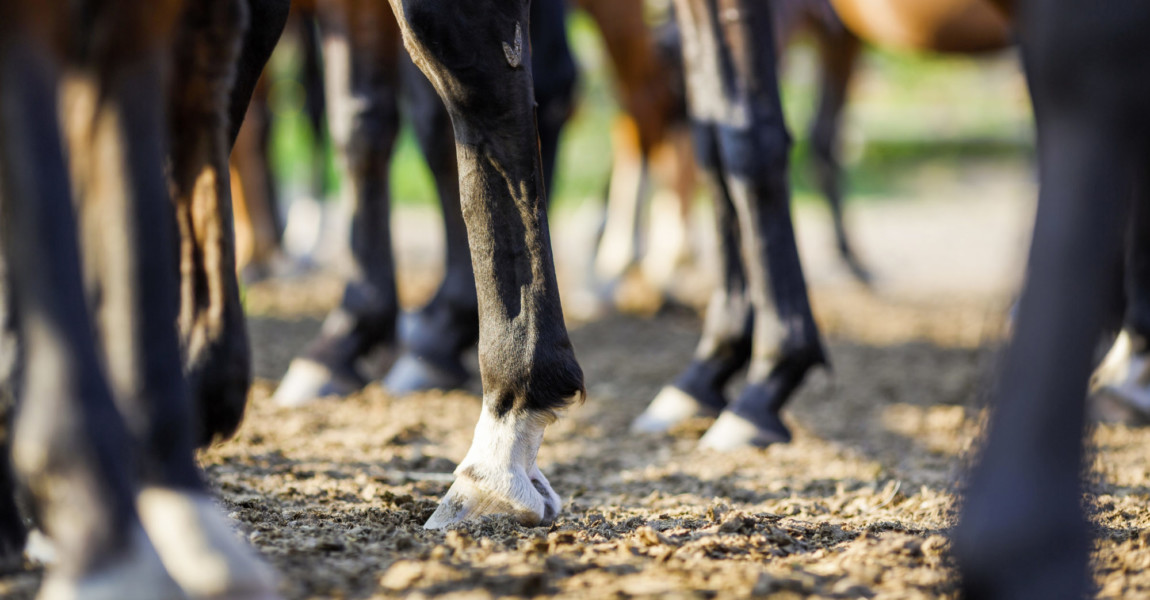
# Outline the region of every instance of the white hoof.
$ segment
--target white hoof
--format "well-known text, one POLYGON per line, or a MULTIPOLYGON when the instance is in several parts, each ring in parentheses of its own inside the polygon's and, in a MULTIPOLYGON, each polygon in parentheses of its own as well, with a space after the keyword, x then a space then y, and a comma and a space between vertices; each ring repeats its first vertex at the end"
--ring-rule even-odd
POLYGON ((50 567, 58 562, 58 553, 55 543, 42 532, 38 527, 29 531, 25 544, 23 552, 25 558, 32 563, 50 567))
POLYGON ((495 418, 485 406, 481 414, 470 451, 455 471, 456 480, 424 527, 428 529, 440 529, 486 515, 507 514, 523 525, 532 526, 552 521, 557 515, 562 502, 536 464, 536 457, 542 441, 544 429, 554 418, 552 414, 535 412, 513 413, 495 418))
POLYGON ((676 425, 688 419, 699 416, 712 417, 717 414, 715 410, 700 403, 687 393, 673 386, 665 386, 648 406, 645 411, 634 420, 631 426, 631 431, 635 433, 649 433, 653 434, 664 433, 676 425))
POLYGON ((1095 408, 1103 419, 1144 422, 1150 421, 1150 355, 1135 352, 1128 334, 1124 330, 1116 339, 1110 350, 1093 375, 1091 388, 1096 400, 1095 408))
POLYGON ((131 535, 130 547, 123 555, 109 561, 98 571, 76 578, 65 576, 52 569, 47 572, 37 596, 38 600, 185 600, 186 596, 166 571, 165 567, 145 533, 137 526, 131 535))
POLYGON ((277 405, 287 407, 297 407, 305 405, 327 396, 338 396, 349 395, 361 388, 355 383, 338 379, 329 368, 308 359, 294 359, 290 365, 288 370, 274 394, 272 399, 277 405))
POLYGON ((137 504, 141 519, 169 574, 190 598, 221 600, 271 600, 277 598, 275 575, 247 545, 238 539, 229 522, 209 497, 161 488, 147 488, 139 493, 137 504))
POLYGON ((729 451, 744 448, 753 447, 762 448, 774 443, 781 443, 789 441, 789 437, 772 430, 764 429, 752 422, 729 411, 724 411, 699 441, 699 448, 722 451, 729 451))

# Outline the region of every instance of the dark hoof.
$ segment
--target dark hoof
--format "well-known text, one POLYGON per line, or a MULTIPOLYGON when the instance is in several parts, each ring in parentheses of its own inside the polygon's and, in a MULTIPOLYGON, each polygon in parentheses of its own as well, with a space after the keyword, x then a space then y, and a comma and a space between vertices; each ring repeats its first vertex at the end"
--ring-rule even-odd
POLYGON ((772 444, 789 442, 792 438, 789 430, 776 414, 765 415, 759 422, 754 422, 731 411, 724 411, 701 439, 699 443, 700 448, 722 451, 729 451, 745 448, 762 448, 772 444))
POLYGON ((349 374, 339 374, 319 363, 308 359, 294 359, 287 372, 273 396, 273 401, 278 405, 288 407, 302 406, 324 397, 349 395, 361 389, 365 384, 359 377, 349 374))
POLYGON ((247 403, 247 397, 250 386, 250 375, 247 369, 228 369, 202 369, 189 374, 189 379, 199 420, 199 434, 196 442, 199 447, 205 447, 217 440, 223 440, 232 437, 242 422, 247 403))
POLYGON ((436 389, 449 390, 461 388, 468 382, 469 375, 461 365, 445 366, 405 353, 398 359, 382 382, 383 387, 391 394, 401 395, 436 389))

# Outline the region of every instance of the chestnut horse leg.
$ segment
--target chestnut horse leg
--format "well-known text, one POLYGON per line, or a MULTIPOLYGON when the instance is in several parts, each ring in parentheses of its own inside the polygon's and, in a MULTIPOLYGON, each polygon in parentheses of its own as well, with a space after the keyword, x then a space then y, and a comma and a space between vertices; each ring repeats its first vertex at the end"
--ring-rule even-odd
POLYGON ((810 136, 813 166, 818 187, 829 204, 839 256, 859 283, 868 284, 872 281, 872 275, 856 254, 844 221, 843 172, 839 159, 839 144, 841 136, 841 119, 848 95, 850 84, 861 48, 861 41, 843 27, 834 31, 821 20, 813 17, 808 19, 813 25, 818 46, 820 65, 819 105, 811 123, 810 136))
POLYGON ((265 79, 261 79, 244 118, 244 123, 232 149, 230 164, 232 176, 232 197, 235 213, 236 255, 237 269, 242 280, 250 283, 271 276, 282 253, 276 184, 268 162, 271 116, 267 103, 268 86, 265 79))
POLYGON ((282 405, 301 405, 321 396, 352 393, 366 384, 367 378, 358 370, 357 361, 379 347, 390 348, 395 344, 398 304, 389 220, 390 203, 389 164, 399 125, 398 102, 398 70, 399 36, 394 19, 384 0, 327 0, 319 5, 318 14, 323 32, 330 129, 339 160, 344 201, 353 208, 350 237, 352 272, 339 306, 329 314, 318 337, 310 343, 301 357, 293 361, 274 398, 282 405))
POLYGON ((451 115, 459 163, 461 197, 476 281, 480 320, 479 355, 484 394, 483 407, 471 449, 456 471, 457 479, 425 527, 440 528, 485 514, 509 513, 525 524, 554 519, 561 503, 535 462, 545 428, 583 389, 583 379, 563 322, 546 219, 546 197, 535 116, 527 1, 479 0, 448 5, 430 0, 392 0, 407 47, 414 60, 435 86, 451 115))
POLYGON ((1090 538, 1082 510, 1084 402, 1092 354, 1115 296, 1131 197, 1138 197, 1136 211, 1146 211, 1146 196, 1134 194, 1147 180, 1142 172, 1150 155, 1145 107, 1150 100, 1150 85, 1142 75, 1150 66, 1150 42, 1144 33, 1150 26, 1150 10, 1140 1, 1113 2, 1103 11, 1091 11, 1089 3, 1072 0, 1035 0, 1022 4, 1018 29, 1037 123, 1040 186, 1039 203, 1025 286, 1019 305, 1014 334, 994 397, 996 404, 979 465, 973 471, 953 543, 967 598, 1082 598, 1088 591, 1090 538))

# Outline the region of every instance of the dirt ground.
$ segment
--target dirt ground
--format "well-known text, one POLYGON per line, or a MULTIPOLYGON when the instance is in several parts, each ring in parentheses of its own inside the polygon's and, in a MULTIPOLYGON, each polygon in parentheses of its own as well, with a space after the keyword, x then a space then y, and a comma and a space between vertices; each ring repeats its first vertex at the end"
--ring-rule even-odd
MULTIPOLYGON (((496 517, 441 533, 421 530, 469 444, 480 406, 477 390, 389 398, 376 384, 350 398, 331 398, 302 409, 279 409, 267 400, 292 355, 314 334, 339 288, 330 278, 264 283, 247 292, 258 379, 247 418, 239 436, 204 453, 201 460, 225 507, 245 535, 280 572, 286 598, 486 597, 550 595, 564 597, 832 597, 954 598, 958 594, 945 531, 953 523, 957 483, 984 418, 983 403, 1012 290, 1006 283, 966 286, 977 293, 962 294, 943 286, 925 286, 916 293, 868 292, 840 280, 812 275, 814 304, 829 345, 834 371, 813 374, 787 410, 796 437, 791 444, 727 454, 702 453, 693 447, 708 423, 692 422, 661 438, 629 435, 628 423, 689 358, 701 326, 696 312, 676 307, 649 317, 610 316, 571 326, 571 335, 587 377, 589 397, 548 430, 539 464, 565 501, 561 517, 548 527, 525 528, 496 517)), ((1150 463, 1146 459, 1150 430, 1102 425, 1094 432, 1091 509, 1098 539, 1095 563, 1100 598, 1150 595, 1150 463)), ((426 296, 435 280, 435 268, 406 271, 402 295, 410 302, 426 296)), ((0 580, 0 596, 29 598, 38 578, 32 573, 0 580)), ((1018 264, 1019 234, 1011 223, 991 243, 1018 264)), ((982 245, 976 254, 996 254, 982 245)), ((920 230, 914 236, 938 241, 920 230)))

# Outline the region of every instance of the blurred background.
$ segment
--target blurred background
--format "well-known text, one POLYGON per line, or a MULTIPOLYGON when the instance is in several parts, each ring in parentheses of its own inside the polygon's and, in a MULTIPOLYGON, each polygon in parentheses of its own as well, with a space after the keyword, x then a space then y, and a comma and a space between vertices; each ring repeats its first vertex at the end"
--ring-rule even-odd
MULTIPOLYGON (((1033 134, 1024 79, 1013 51, 971 56, 923 54, 868 48, 861 57, 845 111, 839 149, 846 176, 847 222, 862 260, 874 273, 874 290, 916 295, 943 293, 1007 295, 1020 273, 1033 207, 1033 134)), ((610 59, 595 23, 583 12, 571 10, 567 34, 579 68, 577 106, 562 135, 552 198, 552 229, 568 310, 574 316, 600 314, 598 299, 579 299, 589 284, 584 274, 601 227, 612 162, 611 125, 619 110, 610 59)), ((340 183, 327 139, 316 139, 307 120, 305 88, 301 80, 302 54, 299 35, 287 35, 274 55, 268 74, 268 105, 271 118, 269 160, 279 191, 280 213, 286 216, 285 249, 294 260, 319 265, 337 264, 345 242, 346 212, 337 200, 340 183)), ((808 128, 818 100, 818 61, 812 40, 801 34, 785 52, 783 91, 786 115, 794 141, 791 168, 796 225, 809 283, 816 286, 851 286, 850 274, 835 256, 828 210, 820 196, 811 167, 808 128)), ((412 279, 435 278, 443 252, 434 184, 411 130, 405 122, 391 166, 392 226, 404 297, 417 302, 422 292, 412 291, 412 279)), ((714 229, 709 200, 700 184, 691 213, 691 248, 696 260, 680 269, 675 298, 688 304, 702 303, 713 281, 714 229)), ((661 305, 662 299, 630 302, 641 312, 661 305)), ((652 22, 665 12, 664 7, 651 5, 652 22)))

